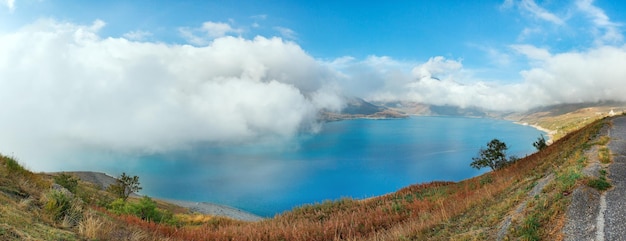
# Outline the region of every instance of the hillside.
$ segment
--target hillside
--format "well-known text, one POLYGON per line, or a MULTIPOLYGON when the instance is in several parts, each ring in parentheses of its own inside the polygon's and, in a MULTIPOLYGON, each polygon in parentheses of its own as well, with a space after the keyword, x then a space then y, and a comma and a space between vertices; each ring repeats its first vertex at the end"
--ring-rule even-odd
POLYGON ((404 101, 393 101, 391 102, 372 102, 373 105, 383 107, 398 112, 410 115, 423 116, 458 116, 480 118, 492 118, 509 120, 522 124, 531 125, 547 132, 554 139, 558 139, 571 132, 581 128, 596 120, 607 116, 621 114, 626 112, 626 102, 610 101, 604 101, 553 105, 538 107, 527 111, 519 112, 512 112, 490 111, 474 107, 463 107, 444 105, 432 105, 420 103, 404 101))
POLYGON ((373 104, 364 100, 360 98, 352 97, 354 98, 344 98, 345 104, 343 108, 340 112, 324 111, 320 112, 320 119, 326 121, 335 121, 351 119, 358 119, 362 118, 371 119, 383 119, 406 118, 409 116, 403 112, 383 106, 373 104))
POLYGON ((454 116, 477 117, 490 117, 492 113, 480 108, 472 107, 463 108, 463 107, 447 105, 433 105, 413 102, 407 101, 392 101, 390 102, 374 102, 372 103, 395 111, 405 113, 410 115, 425 116, 454 116))
MULTIPOLYGON (((304 206, 259 222, 244 222, 206 215, 192 214, 189 210, 166 203, 158 202, 156 211, 173 214, 166 222, 154 223, 126 214, 116 214, 109 209, 112 197, 97 186, 81 181, 74 193, 59 194, 58 190, 52 189, 54 180, 50 175, 32 173, 22 168, 13 158, 2 156, 0 160, 0 240, 83 240, 234 240, 393 240, 560 240, 564 238, 563 228, 567 222, 566 215, 577 187, 592 186, 596 177, 583 175, 585 167, 592 164, 591 157, 603 155, 610 160, 610 156, 603 151, 610 140, 603 131, 610 126, 610 119, 601 119, 563 137, 542 151, 521 159, 508 167, 460 182, 436 182, 413 185, 384 196, 362 200, 345 199, 304 206), (59 199, 68 205, 59 210, 59 199)), ((142 203, 142 200, 134 199, 130 203, 142 203)))
POLYGON ((499 117, 505 119, 540 127, 549 132, 555 139, 559 139, 568 133, 581 128, 596 120, 609 116, 626 113, 626 103, 620 102, 607 101, 605 102, 570 104, 563 104, 537 108, 521 113, 514 113, 504 114, 499 117))

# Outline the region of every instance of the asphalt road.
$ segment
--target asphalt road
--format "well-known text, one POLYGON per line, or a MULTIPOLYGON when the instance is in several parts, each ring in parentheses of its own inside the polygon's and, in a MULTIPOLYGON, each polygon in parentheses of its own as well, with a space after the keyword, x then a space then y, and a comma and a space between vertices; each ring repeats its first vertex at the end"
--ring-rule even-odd
POLYGON ((604 214, 604 240, 608 241, 617 240, 626 240, 626 117, 618 117, 613 120, 613 125, 609 133, 611 140, 608 147, 613 155, 613 163, 610 164, 608 176, 614 188, 610 190, 606 193, 606 210, 604 214))

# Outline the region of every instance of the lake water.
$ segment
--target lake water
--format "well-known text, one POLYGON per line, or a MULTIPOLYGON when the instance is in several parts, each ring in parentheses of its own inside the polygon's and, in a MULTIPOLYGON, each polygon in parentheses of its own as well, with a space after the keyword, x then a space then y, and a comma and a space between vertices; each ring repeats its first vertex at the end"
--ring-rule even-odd
POLYGON ((73 169, 104 171, 115 176, 123 172, 139 176, 143 187, 142 194, 164 198, 216 203, 232 206, 263 216, 271 216, 299 205, 337 199, 342 197, 363 198, 389 193, 412 184, 440 180, 458 181, 483 173, 489 169, 477 170, 470 167, 471 158, 477 155, 478 150, 493 138, 498 138, 509 146, 508 154, 521 157, 534 151, 533 142, 543 133, 531 127, 519 125, 503 120, 450 117, 413 117, 408 119, 388 120, 351 120, 326 123, 320 132, 314 135, 302 135, 288 145, 254 145, 222 147, 199 147, 188 150, 164 154, 126 157, 117 155, 100 157, 101 161, 88 161, 82 166, 69 167, 73 169))

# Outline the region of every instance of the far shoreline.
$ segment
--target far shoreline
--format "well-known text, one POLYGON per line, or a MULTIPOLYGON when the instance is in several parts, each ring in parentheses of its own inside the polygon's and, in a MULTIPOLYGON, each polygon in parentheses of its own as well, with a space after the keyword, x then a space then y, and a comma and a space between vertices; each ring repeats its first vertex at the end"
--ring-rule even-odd
POLYGON ((554 142, 554 137, 555 131, 540 126, 536 124, 529 124, 525 122, 514 121, 516 122, 512 122, 519 125, 528 126, 529 126, 538 130, 546 133, 547 137, 548 137, 546 141, 547 143, 551 143, 554 142))

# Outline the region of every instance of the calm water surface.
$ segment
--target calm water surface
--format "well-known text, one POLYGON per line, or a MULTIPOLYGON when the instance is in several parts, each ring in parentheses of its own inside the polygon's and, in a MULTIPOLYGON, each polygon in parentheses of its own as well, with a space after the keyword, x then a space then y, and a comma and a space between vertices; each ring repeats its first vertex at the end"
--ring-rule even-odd
POLYGON ((69 168, 98 170, 117 175, 123 171, 140 177, 143 188, 142 194, 164 198, 211 202, 233 206, 263 216, 271 216, 299 205, 344 197, 363 198, 392 192, 407 185, 435 180, 461 180, 486 172, 470 168, 469 164, 480 148, 493 138, 497 138, 507 143, 509 147, 508 154, 522 157, 533 152, 532 142, 542 133, 534 128, 500 120, 451 117, 413 117, 408 119, 394 120, 352 120, 327 123, 318 134, 301 136, 288 145, 252 145, 233 147, 200 147, 189 150, 156 155, 140 156, 121 156, 99 157, 106 160, 86 162, 87 167, 76 166, 69 168))

